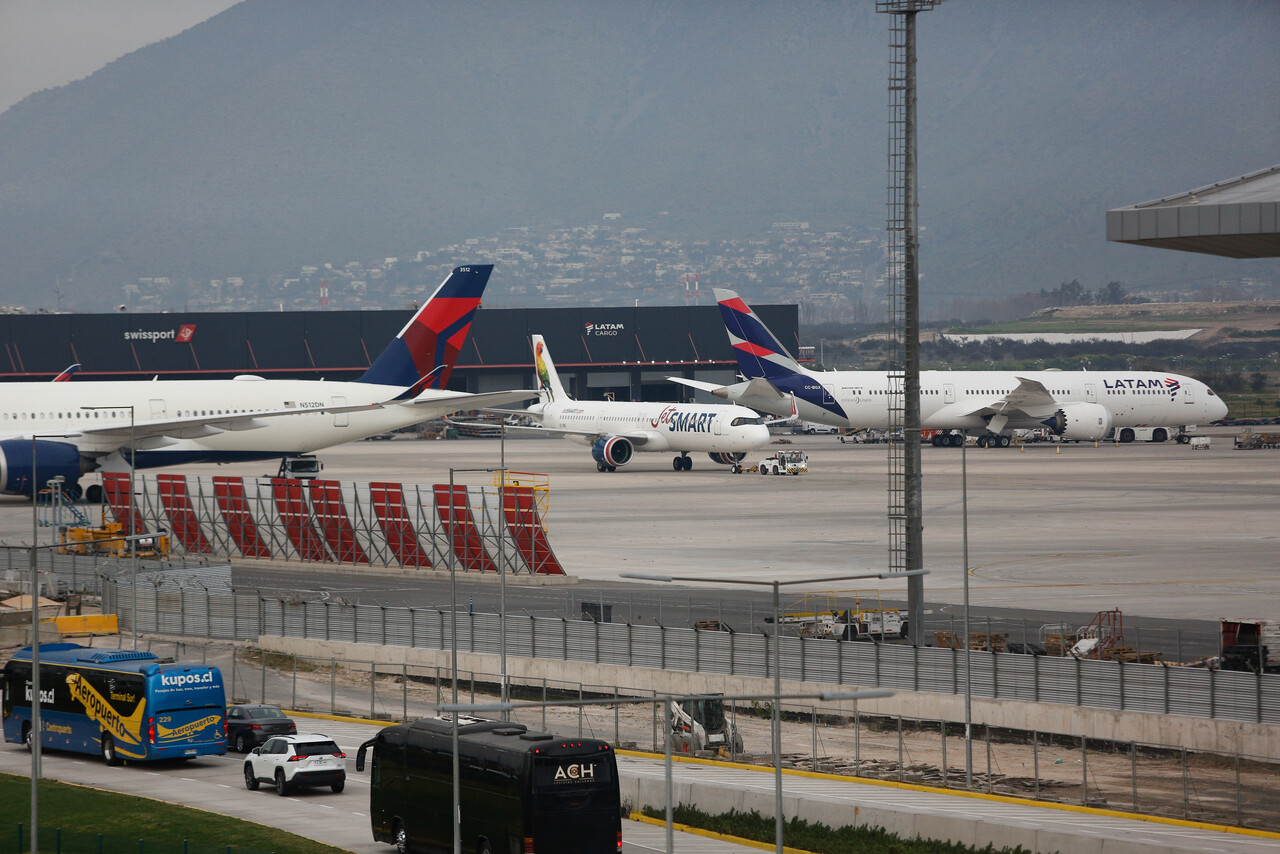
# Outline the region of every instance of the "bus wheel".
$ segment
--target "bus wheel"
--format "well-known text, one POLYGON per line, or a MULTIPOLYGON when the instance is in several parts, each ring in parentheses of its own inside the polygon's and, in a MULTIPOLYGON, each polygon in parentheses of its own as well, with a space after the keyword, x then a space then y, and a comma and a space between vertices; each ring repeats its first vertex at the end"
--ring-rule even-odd
POLYGON ((258 790, 260 784, 255 774, 251 763, 246 763, 244 767, 244 778, 246 789, 253 791, 258 790))
POLYGON ((287 795, 289 792, 289 785, 285 779, 283 771, 278 768, 275 773, 275 788, 278 795, 283 796, 287 795))
POLYGON ((405 825, 400 820, 396 820, 394 824, 394 845, 398 854, 409 854, 410 850, 405 825))
POLYGON ((32 728, 30 723, 23 724, 22 733, 22 745, 29 751, 33 749, 32 728))
POLYGON ((493 854, 493 850, 490 842, 486 839, 482 839, 479 843, 476 850, 476 854, 493 854))
POLYGON ((101 755, 106 765, 111 766, 117 766, 122 763, 114 748, 114 743, 111 736, 104 734, 101 738, 101 755))

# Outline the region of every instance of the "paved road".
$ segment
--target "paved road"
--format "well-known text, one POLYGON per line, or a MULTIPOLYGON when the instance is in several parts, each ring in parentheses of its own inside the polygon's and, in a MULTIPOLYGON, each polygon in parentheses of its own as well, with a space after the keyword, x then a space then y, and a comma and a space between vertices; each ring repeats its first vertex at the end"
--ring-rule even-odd
MULTIPOLYGON (((245 789, 242 776, 243 756, 232 753, 222 757, 203 757, 189 762, 138 764, 109 769, 96 756, 48 751, 43 754, 44 778, 77 783, 199 808, 277 828, 361 854, 391 854, 393 847, 372 841, 368 811, 368 772, 355 772, 355 749, 375 731, 375 726, 343 721, 298 719, 302 730, 323 732, 334 737, 348 755, 348 781, 344 793, 334 795, 326 788, 302 789, 283 799, 267 786, 253 793, 245 789)), ((624 854, 665 851, 665 828, 635 821, 623 821, 624 854)), ((755 854, 756 848, 677 832, 675 851, 679 854, 755 854)), ((30 776, 30 753, 15 744, 0 744, 0 772, 30 776)))
MULTIPOLYGON (((374 726, 350 721, 299 718, 302 731, 321 731, 335 738, 349 756, 347 790, 337 796, 326 789, 303 790, 283 799, 270 790, 246 791, 241 778, 242 756, 232 754, 180 763, 108 768, 95 757, 64 753, 45 754, 45 776, 206 809, 277 828, 363 854, 389 854, 390 846, 371 841, 367 813, 368 776, 354 771, 355 749, 374 732, 374 726)), ((1103 846, 1146 845, 1148 850, 1234 854, 1280 854, 1280 839, 1252 837, 1198 828, 849 781, 788 774, 784 776, 784 802, 801 800, 831 804, 851 818, 877 808, 901 813, 925 829, 929 817, 981 822, 988 826, 1034 829, 1044 836, 1055 836, 1068 851, 1074 838, 1082 843, 1103 840, 1103 846)), ((676 762, 672 772, 677 793, 702 784, 772 797, 775 784, 773 773, 676 762)), ((624 853, 665 851, 665 828, 627 820, 624 824, 624 853)), ((677 832, 675 851, 681 854, 747 854, 756 848, 677 832)), ((624 778, 642 778, 661 786, 666 770, 660 760, 621 755, 619 768, 624 778)), ((0 771, 23 775, 29 772, 30 754, 15 745, 0 745, 0 771)), ((989 840, 979 835, 979 846, 989 840)))

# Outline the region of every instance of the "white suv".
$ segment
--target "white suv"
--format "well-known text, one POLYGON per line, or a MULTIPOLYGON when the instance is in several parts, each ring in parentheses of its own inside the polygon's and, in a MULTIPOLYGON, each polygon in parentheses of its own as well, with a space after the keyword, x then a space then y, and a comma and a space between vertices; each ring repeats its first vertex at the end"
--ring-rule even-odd
POLYGON ((277 794, 284 796, 297 787, 328 785, 334 793, 342 792, 345 784, 345 755, 331 737, 317 733, 272 737, 260 747, 253 749, 245 760, 243 771, 246 788, 254 791, 264 782, 275 787, 277 794))

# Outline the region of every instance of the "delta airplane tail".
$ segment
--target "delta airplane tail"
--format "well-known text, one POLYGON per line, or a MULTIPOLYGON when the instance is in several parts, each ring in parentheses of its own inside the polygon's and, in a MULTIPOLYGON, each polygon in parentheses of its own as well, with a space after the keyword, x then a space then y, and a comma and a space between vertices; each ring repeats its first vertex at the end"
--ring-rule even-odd
POLYGON ((535 365, 539 383, 539 396, 543 403, 557 401, 562 402, 570 400, 562 384, 544 339, 541 334, 535 334, 531 336, 535 358, 535 365))
POLYGON ((406 390, 397 399, 411 400, 426 389, 445 390, 494 265, 472 265, 455 268, 369 368, 356 382, 400 387, 406 390))
POLYGON ((771 381, 809 372, 801 367, 752 310, 735 292, 717 287, 714 291, 731 344, 736 353, 741 372, 747 380, 762 377, 771 381))

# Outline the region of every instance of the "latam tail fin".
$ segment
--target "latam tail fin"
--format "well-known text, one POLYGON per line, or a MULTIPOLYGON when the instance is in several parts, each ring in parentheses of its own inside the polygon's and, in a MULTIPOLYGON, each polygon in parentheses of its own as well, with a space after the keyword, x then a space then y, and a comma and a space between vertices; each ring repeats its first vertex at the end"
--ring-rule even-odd
POLYGON ((536 334, 531 336, 539 387, 539 396, 542 402, 561 401, 572 400, 565 391, 543 336, 536 334))
POLYGON ((401 398, 412 399, 428 388, 441 390, 446 388, 450 375, 466 339, 475 312, 494 265, 473 265, 455 268, 357 382, 402 387, 401 398))
POLYGON ((807 369, 801 367, 752 310, 735 292, 717 287, 714 291, 731 344, 736 352, 740 370, 747 380, 763 377, 772 380, 799 374, 808 374, 807 369))

